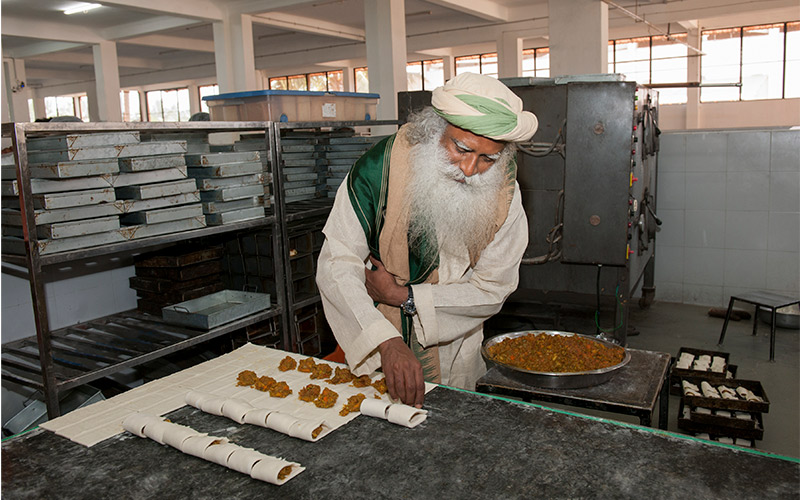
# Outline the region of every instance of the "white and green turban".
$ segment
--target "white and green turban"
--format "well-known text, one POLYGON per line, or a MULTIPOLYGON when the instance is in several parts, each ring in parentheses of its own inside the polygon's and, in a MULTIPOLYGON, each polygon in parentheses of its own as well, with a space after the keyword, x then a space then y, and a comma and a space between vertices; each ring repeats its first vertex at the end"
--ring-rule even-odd
POLYGON ((432 95, 432 105, 436 112, 450 123, 478 135, 505 142, 523 142, 529 140, 538 129, 538 120, 534 114, 523 110, 522 100, 501 82, 494 78, 473 73, 463 73, 450 80, 443 86, 436 88, 432 95))

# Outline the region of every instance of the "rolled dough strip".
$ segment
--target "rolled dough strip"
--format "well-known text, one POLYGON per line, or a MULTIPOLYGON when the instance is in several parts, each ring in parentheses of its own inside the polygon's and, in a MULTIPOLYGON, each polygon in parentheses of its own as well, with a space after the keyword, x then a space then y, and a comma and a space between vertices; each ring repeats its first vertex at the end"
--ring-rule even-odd
POLYGON ((252 449, 240 447, 231 454, 228 460, 228 467, 244 474, 250 475, 255 464, 267 456, 252 449))
POLYGON ((198 435, 188 437, 182 444, 181 451, 184 453, 195 456, 199 458, 204 458, 204 454, 207 448, 215 442, 219 442, 218 444, 228 443, 227 438, 221 438, 213 436, 203 435, 198 434, 198 435))
POLYGON ((290 428, 299 420, 295 417, 288 414, 277 412, 271 412, 266 419, 266 426, 269 428, 288 435, 290 428))
POLYGON ((255 479, 261 480, 276 485, 280 485, 286 482, 301 472, 305 470, 299 463, 291 462, 275 457, 266 456, 254 465, 250 475, 255 479), (278 474, 286 467, 291 467, 291 471, 287 476, 282 479, 278 479, 278 474))
POLYGON ((365 399, 361 404, 360 411, 362 414, 383 419, 388 419, 388 409, 391 404, 382 400, 374 399, 365 399))
POLYGON ((387 413, 387 418, 389 422, 411 428, 415 427, 424 421, 427 417, 427 411, 403 404, 393 404, 389 406, 387 413))
POLYGON ((254 407, 244 400, 232 398, 226 399, 222 407, 222 414, 240 424, 244 423, 244 418, 247 412, 254 407))
POLYGON ((315 420, 301 419, 303 420, 297 420, 289 429, 289 434, 290 436, 313 442, 317 441, 332 430, 323 419, 315 420), (320 433, 315 437, 312 436, 315 430, 321 427, 322 428, 320 433))
POLYGON ((242 448, 234 444, 227 442, 226 443, 210 445, 205 451, 203 455, 204 459, 218 464, 223 466, 228 467, 229 458, 233 453, 235 451, 242 448))
POLYGON ((273 411, 268 409, 260 408, 252 408, 246 412, 244 416, 244 422, 246 423, 263 427, 267 427, 266 422, 268 415, 273 411))
POLYGON ((184 426, 170 423, 168 428, 164 431, 163 438, 164 443, 173 447, 181 451, 182 449, 183 442, 191 436, 201 435, 198 432, 191 428, 184 426))
POLYGON ((225 398, 213 397, 215 398, 211 398, 203 399, 199 402, 200 406, 200 409, 206 413, 221 416, 223 416, 222 409, 226 400, 225 398))
POLYGON ((123 421, 123 428, 128 431, 140 437, 144 438, 148 437, 144 432, 144 430, 149 423, 164 421, 161 418, 141 412, 134 412, 127 416, 123 421))
POLYGON ((201 408, 201 405, 204 400, 215 398, 215 396, 211 394, 198 391, 188 391, 185 396, 185 402, 189 405, 199 409, 201 408))
POLYGON ((148 438, 152 439, 160 444, 166 444, 164 440, 164 436, 165 432, 169 429, 172 424, 168 422, 162 420, 162 421, 153 422, 146 425, 144 429, 144 433, 148 438))

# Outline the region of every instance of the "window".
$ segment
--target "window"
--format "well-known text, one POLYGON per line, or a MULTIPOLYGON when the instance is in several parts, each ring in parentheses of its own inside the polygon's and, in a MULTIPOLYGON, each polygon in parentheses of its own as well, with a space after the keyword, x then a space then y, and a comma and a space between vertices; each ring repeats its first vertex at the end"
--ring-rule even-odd
POLYGON ((47 118, 50 118, 58 116, 75 116, 73 98, 66 96, 50 96, 44 98, 45 106, 45 114, 47 118))
POLYGON ((142 122, 139 92, 137 91, 120 91, 120 102, 122 114, 122 120, 125 122, 142 122))
POLYGON ((498 78, 498 62, 497 53, 489 53, 486 54, 462 56, 455 59, 455 69, 456 75, 467 72, 477 73, 498 78))
MULTIPOLYGON (((687 81, 688 61, 688 49, 686 45, 687 34, 681 33, 668 36, 658 36, 629 38, 609 41, 608 56, 608 72, 613 73, 622 73, 628 81, 634 81, 640 84, 681 83, 687 81)), ((672 104, 683 103, 687 101, 686 87, 659 89, 659 103, 664 104, 672 104)))
POLYGON ((784 32, 784 24, 768 25, 743 28, 742 45, 742 79, 741 100, 770 99, 781 99, 783 91, 784 32))
POLYGON ((444 63, 443 59, 437 59, 433 60, 426 60, 407 63, 407 79, 409 91, 426 90, 432 90, 444 84, 444 63))
POLYGON ((200 108, 202 112, 209 112, 209 107, 207 102, 202 99, 207 96, 218 95, 219 93, 219 86, 215 84, 210 85, 200 86, 199 85, 198 89, 200 100, 200 108))
POLYGON ((27 101, 28 105, 28 109, 29 113, 30 121, 33 122, 36 120, 34 103, 33 99, 28 99, 27 101))
POLYGON ((701 92, 701 102, 791 98, 800 97, 798 69, 798 44, 798 31, 800 23, 796 22, 710 30, 703 31, 701 35, 704 55, 701 60, 701 84, 739 84, 739 86, 721 87, 702 87, 701 92))
POLYGON ((369 93, 369 86, 368 67, 362 67, 354 69, 355 85, 355 91, 369 93))
POLYGON ((527 77, 549 77, 549 48, 545 47, 546 48, 528 49, 523 50, 522 69, 522 76, 527 77))
POLYGON ((800 22, 787 23, 786 36, 786 55, 784 93, 784 98, 796 98, 800 97, 800 22))
POLYGON ((269 86, 271 90, 299 90, 303 91, 307 90, 314 91, 344 91, 342 70, 335 71, 320 72, 297 75, 277 77, 273 77, 269 79, 269 86))
POLYGON ((152 91, 146 92, 146 97, 148 116, 148 121, 157 122, 169 122, 186 121, 190 118, 189 101, 189 92, 187 87, 182 89, 162 90, 152 91))
POLYGON ((82 95, 78 97, 78 104, 79 116, 83 122, 89 122, 88 99, 87 95, 82 95))

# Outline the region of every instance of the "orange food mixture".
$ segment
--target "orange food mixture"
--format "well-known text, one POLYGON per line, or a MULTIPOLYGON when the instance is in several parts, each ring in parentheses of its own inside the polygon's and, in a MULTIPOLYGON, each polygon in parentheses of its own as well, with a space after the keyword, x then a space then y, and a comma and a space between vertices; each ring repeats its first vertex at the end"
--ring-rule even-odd
POLYGON ((334 406, 338 398, 338 393, 334 392, 327 388, 325 388, 319 396, 314 402, 315 406, 322 408, 330 408, 334 406))
POLYGON ((363 394, 359 393, 355 395, 350 397, 349 397, 347 402, 339 412, 340 416, 345 416, 352 412, 359 411, 362 401, 367 397, 363 394))
POLYGON ((308 402, 313 402, 319 395, 321 390, 320 386, 313 384, 309 384, 299 391, 298 396, 300 400, 308 402))
POLYGON ((326 379, 330 377, 333 371, 331 366, 323 363, 319 363, 314 366, 311 372, 310 379, 326 379))
POLYGON ((277 476, 278 480, 282 480, 291 474, 293 468, 292 464, 288 466, 284 467, 279 471, 277 476))
POLYGON ((251 386, 256 383, 258 378, 255 372, 248 370, 244 370, 238 374, 237 379, 237 386, 251 386))
POLYGON ((348 368, 335 367, 335 375, 326 382, 333 384, 338 384, 347 383, 351 381, 355 378, 348 368))
POLYGON ((313 371, 313 369, 316 365, 316 364, 313 358, 309 357, 304 359, 300 361, 297 370, 303 372, 309 373, 313 371))
POLYGON ((253 386, 258 391, 266 392, 276 385, 276 380, 268 376, 260 376, 257 380, 253 386))
POLYGON ((289 356, 287 356, 280 361, 278 369, 281 371, 287 371, 295 369, 297 365, 297 361, 293 358, 289 356))
POLYGON ((385 394, 388 390, 385 378, 382 379, 378 380, 377 380, 371 384, 374 389, 375 389, 382 394, 385 394))
POLYGON ((369 386, 373 383, 369 375, 362 375, 362 376, 355 378, 352 382, 353 387, 361 388, 369 386))
POLYGON ((287 396, 293 392, 286 382, 282 381, 276 383, 273 387, 269 389, 270 396, 274 397, 283 398, 287 396))
POLYGON ((594 340, 576 335, 571 336, 540 334, 530 334, 514 338, 509 338, 491 346, 487 349, 490 356, 495 361, 529 371, 559 373, 580 372, 605 368, 621 363, 624 356, 624 348, 606 345, 594 340))

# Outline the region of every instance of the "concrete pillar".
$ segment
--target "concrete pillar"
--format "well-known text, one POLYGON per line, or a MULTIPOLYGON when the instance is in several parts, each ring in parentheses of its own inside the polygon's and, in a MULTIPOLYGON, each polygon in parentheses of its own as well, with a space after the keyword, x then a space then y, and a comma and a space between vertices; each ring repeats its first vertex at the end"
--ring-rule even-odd
POLYGON ((235 14, 227 17, 222 21, 213 23, 217 84, 221 93, 248 91, 257 89, 252 26, 252 18, 248 15, 235 14))
POLYGON ((187 85, 189 94, 190 116, 196 113, 201 111, 200 106, 200 101, 198 85, 194 83, 187 85))
POLYGON ((407 53, 404 0, 371 0, 364 3, 365 11, 367 60, 369 75, 369 87, 371 93, 377 93, 381 96, 377 108, 377 119, 382 120, 397 120, 397 92, 407 91, 407 75, 406 71, 407 53))
MULTIPOLYGON (((94 122, 101 121, 100 114, 98 92, 93 88, 87 88, 87 95, 89 114, 90 121, 94 122)), ((121 115, 121 108, 120 113, 121 115)))
POLYGON ((456 76, 455 69, 455 57, 452 55, 443 56, 443 78, 445 83, 451 79, 456 76))
POLYGON ((342 68, 343 78, 343 91, 348 92, 355 92, 355 87, 354 68, 351 64, 342 68))
POLYGON ((523 39, 512 33, 503 32, 497 42, 498 62, 498 78, 510 78, 522 76, 522 61, 523 39))
MULTIPOLYGON (((687 88, 686 119, 686 129, 695 129, 700 128, 700 88, 687 88)), ((701 77, 700 73, 701 63, 701 56, 693 50, 689 50, 687 64, 687 82, 700 82, 701 77)), ((697 27, 687 29, 687 44, 694 47, 701 47, 701 30, 697 27)))
MULTIPOLYGON (((97 107, 99 121, 108 121, 117 122, 122 121, 121 109, 119 96, 120 92, 120 84, 116 44, 115 42, 104 41, 93 46, 97 107)), ((94 122, 94 118, 90 110, 90 117, 94 122)))
POLYGON ((12 59, 7 59, 3 61, 3 83, 4 89, 3 98, 7 104, 3 108, 3 120, 15 122, 30 122, 30 115, 28 107, 28 99, 30 96, 30 91, 27 84, 24 60, 12 59))
POLYGON ((42 118, 46 118, 46 113, 45 102, 44 97, 36 96, 33 97, 35 117, 37 119, 42 118))
POLYGON ((549 21, 550 75, 554 76, 608 73, 608 6, 600 0, 572 0, 567 2, 560 0, 549 0, 549 21))

